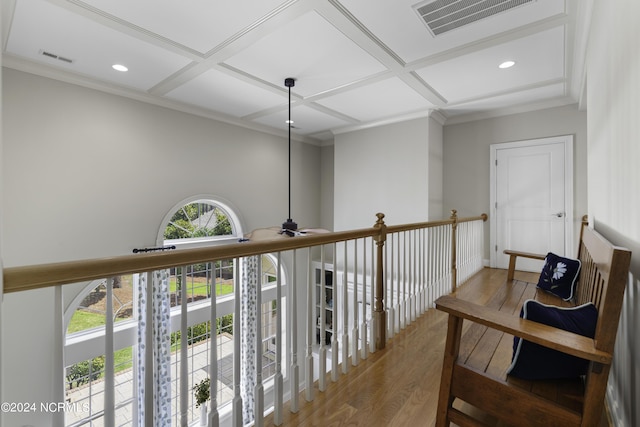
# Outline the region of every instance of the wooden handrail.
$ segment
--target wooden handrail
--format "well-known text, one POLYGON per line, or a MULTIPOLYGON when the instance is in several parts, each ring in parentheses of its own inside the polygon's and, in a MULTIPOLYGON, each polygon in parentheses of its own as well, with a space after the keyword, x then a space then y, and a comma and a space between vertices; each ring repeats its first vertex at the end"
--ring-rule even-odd
MULTIPOLYGON (((355 230, 317 234, 292 238, 283 237, 265 241, 252 241, 225 245, 158 253, 149 253, 94 259, 5 268, 3 272, 4 294, 99 279, 115 276, 138 273, 219 260, 298 249, 366 237, 378 237, 382 231, 380 227, 374 227, 355 230)), ((385 227, 387 233, 451 224, 451 220, 446 220, 385 227)), ((486 220, 486 214, 477 217, 461 218, 457 222, 473 221, 480 219, 486 220)))
MULTIPOLYGON (((391 226, 387 226, 387 234, 415 230, 425 228, 431 228, 440 226, 445 225, 449 225, 453 223, 453 221, 450 217, 449 219, 436 221, 413 223, 391 226)), ((457 218, 457 223, 468 222, 474 221, 481 220, 486 222, 488 218, 487 214, 482 214, 477 216, 461 218, 457 218)))

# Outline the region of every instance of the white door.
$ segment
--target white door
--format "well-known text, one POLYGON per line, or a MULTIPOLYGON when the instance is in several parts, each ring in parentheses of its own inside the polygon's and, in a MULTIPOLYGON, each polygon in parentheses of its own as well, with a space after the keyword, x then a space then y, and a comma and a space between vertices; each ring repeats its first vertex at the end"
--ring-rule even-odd
MULTIPOLYGON (((559 137, 492 145, 492 156, 494 173, 492 174, 493 206, 495 224, 492 228, 492 236, 493 252, 491 265, 499 268, 508 268, 508 258, 502 251, 509 249, 544 254, 551 252, 565 256, 571 256, 572 228, 572 136, 559 137)), ((540 271, 543 262, 518 258, 517 270, 540 271)))

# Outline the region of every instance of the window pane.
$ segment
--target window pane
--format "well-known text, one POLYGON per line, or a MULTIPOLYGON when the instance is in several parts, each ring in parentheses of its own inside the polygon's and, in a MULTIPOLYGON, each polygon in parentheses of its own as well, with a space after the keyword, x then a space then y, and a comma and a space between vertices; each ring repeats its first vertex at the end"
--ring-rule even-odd
MULTIPOLYGON (((65 425, 102 425, 104 404, 104 389, 105 355, 77 363, 66 368, 65 389, 68 408, 65 412, 65 425)), ((132 421, 134 388, 132 367, 133 363, 133 347, 128 347, 114 352, 114 370, 116 425, 129 425, 132 421)))
POLYGON ((170 269, 170 279, 171 307, 180 307, 182 296, 181 288, 185 287, 187 300, 188 303, 196 302, 207 299, 211 297, 211 285, 215 281, 216 296, 232 295, 234 291, 233 268, 234 260, 225 260, 212 263, 206 263, 177 268, 170 269))
MULTIPOLYGON (((67 329, 67 333, 73 333, 87 330, 105 325, 106 321, 105 313, 106 307, 106 279, 98 284, 94 289, 90 291, 78 306, 71 319, 67 329)), ((133 319, 133 286, 132 275, 114 277, 113 290, 113 317, 115 322, 133 319)))
POLYGON ((204 201, 200 201, 188 204, 177 210, 171 218, 164 232, 164 238, 167 240, 186 239, 219 236, 226 236, 233 235, 233 227, 227 214, 218 206, 212 202, 204 201))

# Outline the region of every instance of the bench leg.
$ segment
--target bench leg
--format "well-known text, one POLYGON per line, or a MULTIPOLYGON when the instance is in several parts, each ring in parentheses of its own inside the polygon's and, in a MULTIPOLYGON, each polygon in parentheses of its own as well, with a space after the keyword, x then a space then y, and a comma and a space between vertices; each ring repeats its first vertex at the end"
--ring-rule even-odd
POLYGON ((599 425, 602 415, 604 407, 604 397, 606 394, 607 381, 610 368, 610 365, 604 365, 592 362, 590 366, 590 370, 586 379, 587 383, 586 392, 584 398, 583 407, 582 426, 594 426, 599 425))
POLYGON ((447 336, 445 346, 444 358, 441 379, 436 418, 436 427, 443 427, 449 425, 448 413, 453 403, 454 398, 451 395, 451 384, 453 376, 453 369, 457 361, 459 351, 462 326, 463 322, 461 318, 449 315, 447 336))

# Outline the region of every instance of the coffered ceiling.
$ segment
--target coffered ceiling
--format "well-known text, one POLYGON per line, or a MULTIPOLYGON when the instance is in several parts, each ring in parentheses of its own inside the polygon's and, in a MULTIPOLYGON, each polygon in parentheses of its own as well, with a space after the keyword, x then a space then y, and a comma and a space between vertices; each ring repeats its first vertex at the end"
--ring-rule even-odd
POLYGON ((434 114, 446 124, 532 109, 578 102, 582 86, 583 20, 578 0, 375 0, 218 0, 166 1, 143 0, 2 0, 3 66, 13 68, 272 133, 285 135, 289 90, 283 85, 286 77, 296 78, 292 93, 293 132, 299 139, 320 143, 339 133, 434 114), (498 65, 507 60, 515 61, 513 68, 499 69, 498 65), (126 65, 128 72, 114 71, 113 64, 126 65), (428 25, 421 15, 434 22, 428 25))

